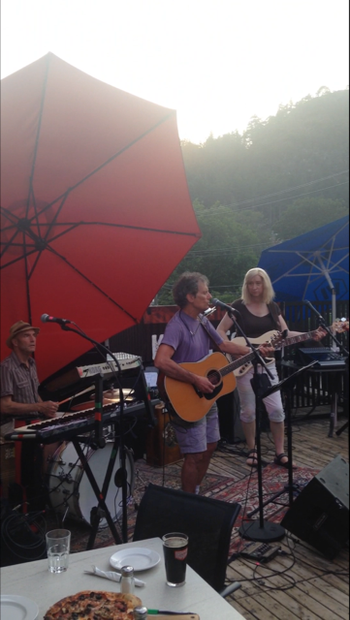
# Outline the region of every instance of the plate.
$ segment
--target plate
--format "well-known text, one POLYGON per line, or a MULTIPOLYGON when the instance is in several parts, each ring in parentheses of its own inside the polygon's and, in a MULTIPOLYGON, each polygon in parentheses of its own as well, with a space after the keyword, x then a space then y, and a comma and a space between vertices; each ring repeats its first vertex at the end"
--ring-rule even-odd
POLYGON ((0 600, 1 620, 34 620, 38 617, 39 609, 36 603, 32 600, 22 596, 12 595, 1 595, 0 600))
POLYGON ((132 547, 132 548, 122 549, 111 556, 110 563, 113 568, 120 569, 124 566, 128 565, 133 567, 135 571, 141 571, 149 569, 158 564, 160 560, 160 555, 155 551, 145 548, 132 547))

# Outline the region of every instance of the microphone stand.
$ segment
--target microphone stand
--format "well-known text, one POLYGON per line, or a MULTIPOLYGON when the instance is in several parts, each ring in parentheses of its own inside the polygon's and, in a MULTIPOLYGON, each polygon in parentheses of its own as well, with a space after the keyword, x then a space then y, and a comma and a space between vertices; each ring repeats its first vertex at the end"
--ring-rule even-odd
MULTIPOLYGON (((263 507, 272 502, 280 496, 287 492, 289 493, 289 507, 291 507, 294 499, 294 493, 299 493, 300 491, 299 485, 294 485, 293 478, 292 449, 292 436, 291 413, 291 394, 298 377, 307 370, 314 366, 317 362, 315 360, 308 365, 300 368, 291 375, 282 380, 277 384, 268 388, 263 395, 263 399, 278 390, 285 391, 286 403, 285 407, 287 423, 287 443, 288 465, 288 485, 285 485, 283 489, 275 493, 270 499, 263 503, 263 507)), ((255 514, 258 509, 255 509, 248 514, 249 517, 255 514)))
POLYGON ((329 326, 328 327, 325 320, 323 317, 311 303, 310 301, 304 301, 305 304, 317 315, 319 323, 319 325, 323 327, 323 328, 329 335, 335 344, 343 353, 347 358, 349 356, 349 352, 336 336, 334 334, 329 326))
MULTIPOLYGON (((327 325, 323 317, 311 303, 310 301, 306 300, 304 302, 318 317, 319 325, 328 333, 330 337, 341 352, 342 352, 346 359, 346 368, 347 372, 346 381, 348 386, 348 377, 349 379, 348 368, 349 352, 341 342, 334 334, 331 329, 327 325)), ((334 399, 331 406, 333 410, 333 404, 334 406, 334 411, 331 411, 330 418, 330 426, 329 430, 328 437, 332 437, 333 435, 334 427, 337 421, 337 405, 338 395, 335 386, 334 391, 334 399)), ((348 425, 348 421, 337 433, 335 434, 339 435, 348 425)))
MULTIPOLYGON (((110 355, 117 365, 118 371, 116 378, 118 384, 120 395, 120 432, 119 430, 120 441, 119 446, 120 450, 122 477, 122 539, 119 537, 105 500, 108 490, 110 480, 117 454, 117 417, 115 420, 115 429, 114 448, 112 451, 103 483, 102 492, 99 488, 89 466, 85 455, 81 448, 79 441, 86 443, 86 440, 78 437, 72 440, 97 499, 98 499, 98 507, 92 508, 90 518, 92 527, 92 531, 89 538, 87 549, 92 549, 99 523, 102 516, 98 508, 101 506, 116 543, 127 542, 127 484, 126 457, 124 437, 124 424, 123 420, 124 402, 123 390, 119 378, 121 371, 120 365, 117 359, 109 348, 88 336, 75 324, 77 329, 72 328, 65 322, 60 324, 62 330, 75 333, 94 344, 98 351, 102 354, 101 349, 110 355)), ((103 402, 103 394, 102 375, 100 374, 96 377, 95 384, 95 432, 96 444, 98 448, 104 448, 106 443, 103 434, 103 422, 102 418, 103 402)))
POLYGON ((259 518, 259 520, 253 520, 247 523, 243 523, 239 529, 240 535, 244 538, 255 541, 271 542, 281 540, 285 534, 285 530, 281 525, 265 521, 263 515, 263 500, 262 477, 262 465, 260 435, 260 417, 262 400, 267 387, 271 385, 268 379, 268 376, 273 379, 273 377, 265 362, 259 352, 249 340, 243 330, 234 317, 234 309, 226 311, 233 321, 238 332, 244 339, 247 345, 254 353, 254 357, 252 362, 254 370, 253 378, 251 380, 252 387, 255 394, 256 404, 256 441, 258 461, 257 469, 258 473, 259 518), (258 363, 264 368, 267 374, 259 373, 257 369, 258 363))

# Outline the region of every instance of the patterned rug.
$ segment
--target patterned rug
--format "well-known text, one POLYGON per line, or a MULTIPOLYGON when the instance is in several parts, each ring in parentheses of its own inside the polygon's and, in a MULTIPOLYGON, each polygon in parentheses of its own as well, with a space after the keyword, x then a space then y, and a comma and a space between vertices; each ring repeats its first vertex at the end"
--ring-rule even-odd
MULTIPOLYGON (((182 461, 175 464, 168 465, 164 468, 158 468, 148 465, 142 460, 137 460, 134 464, 134 473, 130 491, 132 491, 127 500, 127 523, 128 539, 132 540, 137 514, 137 510, 147 486, 151 482, 156 485, 179 489, 181 488, 181 471, 182 461)), ((74 552, 86 550, 91 532, 91 526, 84 520, 78 519, 69 513, 62 524, 62 514, 50 510, 45 514, 46 531, 59 527, 67 527, 71 532, 71 551, 74 552)), ((113 535, 108 525, 97 531, 93 548, 105 547, 115 544, 113 535)), ((220 476, 208 474, 203 482, 202 489, 204 494, 211 494, 226 479, 220 476)), ((117 533, 122 539, 122 513, 120 509, 119 516, 115 521, 117 533)), ((129 476, 127 483, 131 483, 129 476)), ((76 502, 79 504, 79 497, 76 502)))
MULTIPOLYGON (((248 524, 256 521, 260 524, 260 504, 262 508, 262 516, 263 522, 280 524, 289 507, 289 497, 288 470, 272 464, 262 468, 262 495, 260 503, 258 476, 256 469, 251 475, 239 482, 232 484, 221 484, 208 495, 217 499, 228 502, 238 502, 241 506, 241 510, 235 523, 232 533, 229 554, 231 559, 242 550, 246 543, 245 539, 240 536, 239 529, 242 523, 248 524)), ((315 469, 298 467, 293 472, 293 497, 297 496, 319 471, 315 469)))
MULTIPOLYGON (((207 474, 201 488, 201 495, 229 502, 239 502, 242 507, 234 528, 230 554, 237 552, 237 533, 242 521, 249 521, 260 518, 259 511, 249 518, 249 513, 259 507, 258 474, 255 469, 250 474, 238 482, 229 477, 207 474)), ((180 489, 181 485, 180 476, 182 462, 166 466, 165 470, 149 466, 143 461, 136 461, 135 466, 134 487, 132 495, 128 498, 127 513, 127 523, 128 539, 132 540, 137 514, 137 508, 147 487, 150 482, 157 485, 180 489)), ((277 493, 284 491, 281 495, 263 507, 263 519, 275 523, 280 523, 288 508, 289 497, 288 486, 288 471, 281 467, 271 464, 262 469, 262 503, 267 502, 277 493)), ((71 548, 72 552, 86 550, 92 527, 84 521, 66 518, 64 526, 71 530, 72 536, 71 548)), ((298 467, 293 472, 293 485, 300 492, 318 472, 318 470, 298 467)), ((108 526, 97 531, 93 548, 115 545, 115 540, 108 526)), ((48 529, 59 526, 59 515, 48 513, 46 517, 48 529)), ((121 537, 121 517, 116 522, 116 529, 121 537)))
MULTIPOLYGON (((279 524, 288 508, 289 498, 288 471, 284 468, 270 464, 262 469, 262 504, 269 502, 263 509, 263 518, 279 524), (276 494, 282 492, 279 496, 272 501, 270 501, 276 494)), ((242 521, 259 518, 259 512, 249 517, 250 512, 256 510, 259 506, 259 493, 258 474, 255 469, 251 474, 239 482, 231 483, 229 478, 215 488, 204 494, 226 502, 237 502, 241 504, 242 508, 235 525, 237 527, 241 526, 242 521)), ((295 495, 303 489, 314 476, 319 472, 315 469, 299 467, 293 470, 293 486, 295 489, 295 495)))

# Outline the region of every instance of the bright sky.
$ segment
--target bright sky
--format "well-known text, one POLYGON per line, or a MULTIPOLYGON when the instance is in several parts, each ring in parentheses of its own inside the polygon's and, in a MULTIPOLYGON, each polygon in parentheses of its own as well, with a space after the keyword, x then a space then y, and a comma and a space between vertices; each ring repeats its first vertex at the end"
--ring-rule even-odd
POLYGON ((1 74, 2 78, 38 59, 49 51, 92 76, 138 96, 176 110, 180 138, 197 143, 204 142, 211 132, 215 137, 237 130, 242 133, 254 114, 262 119, 275 115, 280 104, 298 101, 309 94, 313 96, 322 85, 333 91, 345 89, 349 83, 348 50, 349 31, 348 0, 1 0, 1 74))

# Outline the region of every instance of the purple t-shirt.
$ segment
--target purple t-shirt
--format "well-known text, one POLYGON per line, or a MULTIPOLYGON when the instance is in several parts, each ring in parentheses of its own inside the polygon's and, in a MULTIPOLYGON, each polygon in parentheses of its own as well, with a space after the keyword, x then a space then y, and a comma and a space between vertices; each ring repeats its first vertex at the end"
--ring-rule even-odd
POLYGON ((189 362, 196 362, 207 356, 214 345, 206 330, 207 329, 215 343, 219 345, 224 341, 206 317, 201 319, 206 328, 205 330, 200 322, 180 310, 172 317, 167 326, 161 344, 165 344, 171 346, 175 351, 172 358, 176 363, 189 362))

